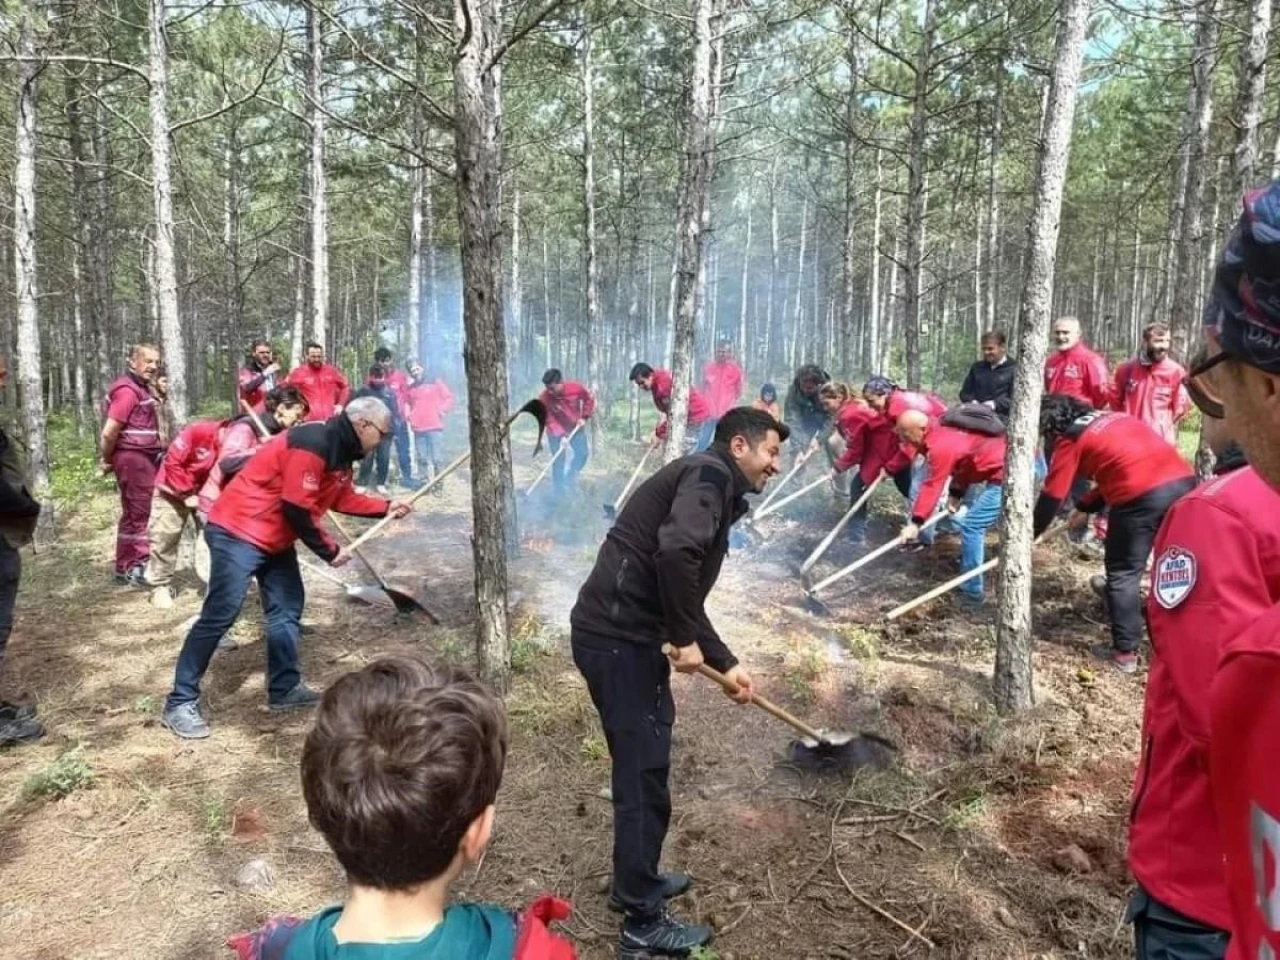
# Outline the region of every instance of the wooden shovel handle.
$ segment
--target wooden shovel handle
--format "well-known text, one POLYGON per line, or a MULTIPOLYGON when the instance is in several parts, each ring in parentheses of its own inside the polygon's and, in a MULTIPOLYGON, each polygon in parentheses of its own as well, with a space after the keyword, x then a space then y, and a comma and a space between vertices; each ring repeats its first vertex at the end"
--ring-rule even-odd
MULTIPOLYGON (((752 696, 752 703, 793 728, 805 736, 820 742, 826 740, 822 733, 802 721, 781 707, 759 694, 752 696)), ((721 686, 729 694, 738 694, 740 687, 723 674, 704 663, 698 665, 697 672, 721 686)), ((670 644, 664 644, 662 650, 668 657, 675 648, 670 644)))

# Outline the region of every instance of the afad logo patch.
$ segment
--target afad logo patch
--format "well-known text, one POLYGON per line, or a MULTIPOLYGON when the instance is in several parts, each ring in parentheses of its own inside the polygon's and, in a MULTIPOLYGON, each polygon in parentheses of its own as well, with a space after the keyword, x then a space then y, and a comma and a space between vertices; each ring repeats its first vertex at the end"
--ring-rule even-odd
POLYGON ((304 490, 314 492, 320 490, 320 483, 318 478, 314 472, 308 471, 304 473, 302 480, 302 486, 304 490))
POLYGON ((1152 589, 1157 602, 1166 609, 1173 609, 1185 600, 1195 585, 1197 577, 1197 561, 1193 554, 1179 547, 1170 547, 1163 552, 1154 566, 1152 589))

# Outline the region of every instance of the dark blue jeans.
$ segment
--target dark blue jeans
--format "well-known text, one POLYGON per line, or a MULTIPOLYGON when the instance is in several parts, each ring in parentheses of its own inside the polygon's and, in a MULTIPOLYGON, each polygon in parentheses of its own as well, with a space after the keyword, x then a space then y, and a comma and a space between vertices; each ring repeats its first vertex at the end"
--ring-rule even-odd
POLYGON ((393 435, 388 433, 374 450, 365 454, 359 468, 356 481, 357 485, 364 487, 368 487, 376 465, 376 485, 383 486, 387 483, 389 469, 390 451, 393 435))
POLYGON ((173 688, 167 699, 166 709, 199 699, 200 683, 219 642, 237 619, 252 577, 257 579, 265 618, 268 685, 268 700, 279 701, 301 681, 298 659, 300 620, 305 598, 296 552, 292 547, 281 553, 271 555, 215 525, 209 525, 204 534, 211 553, 209 587, 200 616, 188 633, 178 659, 173 688))
MULTIPOLYGON (((573 438, 570 444, 570 449, 556 461, 552 468, 553 487, 557 491, 564 491, 573 483, 586 464, 588 456, 588 444, 585 434, 587 428, 583 427, 573 438)), ((564 441, 564 437, 548 433, 548 443, 550 454, 555 456, 564 441)))
POLYGON ((407 423, 404 419, 397 417, 394 422, 393 433, 392 435, 395 443, 401 484, 406 484, 414 478, 411 451, 411 438, 407 423))
POLYGON ((710 419, 703 422, 699 427, 695 452, 708 449, 714 439, 714 435, 718 424, 718 419, 710 419))

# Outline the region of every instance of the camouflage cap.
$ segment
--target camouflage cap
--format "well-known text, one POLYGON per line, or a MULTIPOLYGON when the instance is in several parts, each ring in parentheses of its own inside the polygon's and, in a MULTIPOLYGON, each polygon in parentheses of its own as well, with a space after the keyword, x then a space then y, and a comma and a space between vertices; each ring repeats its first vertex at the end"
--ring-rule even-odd
POLYGON ((1280 179, 1243 195, 1241 216, 1226 244, 1216 269, 1213 287, 1202 321, 1205 332, 1216 339, 1222 351, 1234 359, 1273 374, 1280 374, 1280 179))

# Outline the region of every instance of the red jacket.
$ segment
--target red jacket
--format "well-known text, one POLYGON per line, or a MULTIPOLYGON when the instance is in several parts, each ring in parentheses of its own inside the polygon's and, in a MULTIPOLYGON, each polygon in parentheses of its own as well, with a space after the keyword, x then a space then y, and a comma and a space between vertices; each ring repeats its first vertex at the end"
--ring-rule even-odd
POLYGON ((403 418, 406 411, 407 396, 412 384, 410 377, 404 371, 393 369, 386 374, 385 380, 386 386, 396 400, 396 409, 391 412, 398 418, 403 418))
POLYGON ((276 375, 266 376, 253 361, 240 369, 238 375, 239 397, 259 414, 265 410, 265 394, 276 386, 276 375))
POLYGON ((255 426, 247 416, 229 422, 221 432, 212 467, 199 490, 198 511, 207 519, 213 505, 221 494, 222 489, 256 451, 262 442, 255 426))
POLYGON ((128 450, 158 455, 163 448, 159 432, 159 413, 157 403, 147 384, 130 373, 125 373, 112 382, 108 389, 104 407, 104 418, 117 421, 123 426, 115 447, 115 452, 128 450))
POLYGON ((884 413, 885 417, 895 426, 899 417, 904 413, 912 410, 922 412, 932 419, 939 417, 947 411, 947 405, 942 399, 930 393, 907 391, 895 388, 889 395, 884 413))
MULTIPOLYGON (((1227 643, 1211 686, 1209 773, 1225 865, 1226 884, 1231 913, 1229 960, 1256 960, 1264 956, 1280 956, 1280 922, 1276 916, 1278 865, 1280 861, 1280 770, 1275 749, 1280 720, 1280 606, 1273 606, 1227 643), (1261 951, 1265 943, 1271 952, 1261 951)), ((1270 514, 1280 513, 1280 496, 1269 490, 1269 499, 1256 508, 1270 514)))
MULTIPOLYGON (((838 472, 843 472, 856 465, 862 465, 866 460, 877 459, 872 455, 871 442, 874 436, 874 424, 882 419, 878 413, 867 406, 854 402, 847 402, 836 412, 834 424, 835 428, 846 444, 844 452, 838 457, 833 466, 838 472)), ((874 479, 874 473, 869 479, 865 474, 865 470, 860 468, 859 474, 865 480, 874 479)))
POLYGON ((1129 866, 1136 879, 1159 901, 1200 922, 1219 929, 1231 929, 1221 850, 1209 780, 1210 686, 1219 656, 1233 637, 1280 600, 1280 509, 1261 510, 1258 505, 1277 498, 1253 469, 1246 467, 1209 481, 1173 504, 1153 545, 1152 590, 1146 607, 1153 652, 1146 690, 1141 754, 1133 787, 1129 840, 1129 866))
POLYGON ((1045 392, 1069 395, 1098 409, 1105 409, 1110 405, 1111 389, 1106 360, 1079 341, 1075 346, 1063 351, 1055 351, 1046 358, 1044 370, 1045 392))
POLYGON ((933 515, 950 477, 950 489, 958 495, 975 483, 1002 483, 1007 438, 942 425, 936 421, 931 421, 921 446, 926 459, 926 478, 921 487, 913 508, 913 522, 919 524, 933 515))
POLYGON ((703 393, 713 418, 719 418, 736 405, 743 392, 743 371, 734 361, 712 362, 705 365, 703 376, 703 393))
MULTIPOLYGON (((671 396, 673 387, 671 373, 667 370, 659 368, 654 370, 651 392, 654 405, 660 412, 669 417, 671 396)), ((688 410, 688 423, 697 425, 711 418, 710 409, 705 399, 696 388, 690 386, 688 410)), ((665 438, 667 431, 667 421, 665 418, 656 428, 655 435, 660 439, 665 438)))
POLYGON ((356 494, 352 485, 352 462, 360 457, 361 447, 351 421, 341 414, 324 423, 305 423, 267 441, 227 486, 210 510, 209 521, 270 554, 283 553, 300 538, 320 559, 331 560, 340 549, 319 523, 329 509, 355 516, 382 517, 388 512, 389 500, 356 494))
POLYGON ((453 408, 455 398, 443 380, 438 379, 433 381, 416 381, 411 384, 404 398, 408 422, 411 429, 417 432, 443 430, 443 416, 453 408))
POLYGON ((326 421, 333 416, 338 406, 344 406, 349 398, 350 390, 348 382, 337 368, 327 363, 316 368, 305 362, 290 372, 284 383, 298 388, 307 402, 309 411, 306 418, 307 422, 326 421))
POLYGON ((560 395, 554 395, 548 390, 543 390, 538 399, 546 406, 548 415, 547 431, 550 435, 561 437, 571 432, 579 422, 589 418, 594 414, 595 402, 589 390, 582 384, 572 381, 563 381, 560 395))
POLYGON ((1050 471, 1044 483, 1041 496, 1061 503, 1066 497, 1076 476, 1086 476, 1097 485, 1076 504, 1082 509, 1091 510, 1103 505, 1115 506, 1127 503, 1167 483, 1192 476, 1192 470, 1178 452, 1142 421, 1124 414, 1098 411, 1082 417, 1053 444, 1050 471))
POLYGON ((156 476, 156 487, 163 492, 180 500, 197 493, 206 481, 215 464, 221 436, 227 425, 227 421, 204 420, 193 422, 181 430, 167 449, 156 476))
POLYGON ((1176 445, 1177 424, 1190 410, 1191 402, 1183 383, 1185 371, 1178 363, 1167 357, 1156 364, 1142 358, 1134 358, 1119 365, 1116 370, 1112 400, 1113 409, 1134 416, 1151 426, 1166 442, 1176 445))

